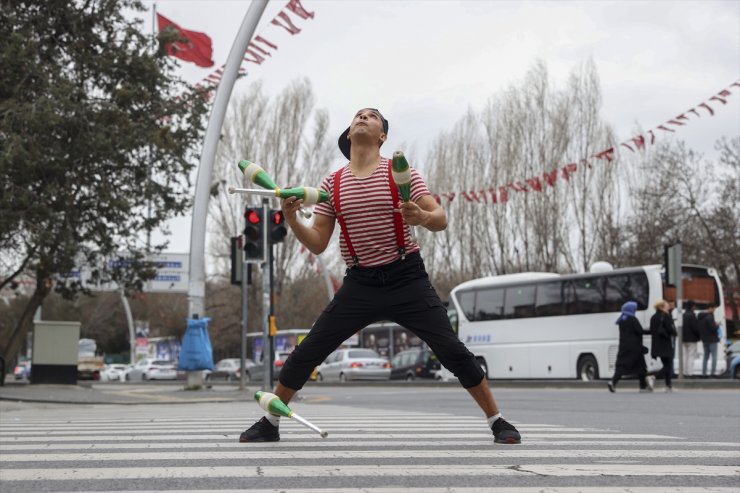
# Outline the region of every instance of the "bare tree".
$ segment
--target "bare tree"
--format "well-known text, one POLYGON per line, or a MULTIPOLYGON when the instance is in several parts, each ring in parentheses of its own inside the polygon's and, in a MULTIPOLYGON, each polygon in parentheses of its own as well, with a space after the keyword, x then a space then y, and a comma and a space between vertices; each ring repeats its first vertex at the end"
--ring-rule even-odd
MULTIPOLYGON (((334 148, 327 136, 329 122, 327 111, 315 109, 315 99, 310 83, 305 79, 292 81, 282 92, 272 99, 265 95, 260 83, 252 84, 231 108, 225 124, 214 167, 214 194, 209 206, 210 233, 209 254, 213 267, 212 281, 223 283, 229 276, 229 238, 240 234, 244 226, 243 209, 248 204, 257 205, 261 203, 260 198, 228 195, 225 191, 228 186, 256 186, 246 182, 237 166, 238 161, 246 159, 260 164, 279 186, 319 186, 329 171, 330 159, 334 148)), ((308 264, 307 257, 290 233, 283 243, 275 247, 275 296, 276 312, 280 318, 281 294, 285 284, 294 279, 317 275, 314 267, 308 264)), ((259 329, 261 322, 261 289, 251 289, 249 304, 256 309, 250 311, 250 331, 259 329)), ((261 271, 253 268, 253 280, 256 286, 261 286, 261 271)), ((279 209, 280 205, 276 199, 271 199, 270 208, 279 209)), ((238 308, 234 314, 238 318, 239 296, 230 302, 238 308)), ((216 298, 212 303, 222 303, 223 299, 216 298)))
POLYGON ((593 62, 589 61, 573 71, 567 86, 562 91, 551 86, 545 63, 537 62, 522 81, 493 97, 478 115, 470 109, 451 131, 438 136, 427 160, 431 168, 427 178, 431 188, 439 192, 458 192, 453 202, 444 202, 451 222, 448 230, 429 239, 424 237, 429 262, 445 281, 531 270, 559 271, 585 270, 603 248, 603 234, 614 227, 618 215, 609 212, 618 196, 612 166, 592 165, 586 158, 612 144, 611 130, 599 117, 601 98, 598 77, 593 62), (558 177, 556 186, 547 185, 544 176, 571 162, 582 168, 566 182, 558 177))

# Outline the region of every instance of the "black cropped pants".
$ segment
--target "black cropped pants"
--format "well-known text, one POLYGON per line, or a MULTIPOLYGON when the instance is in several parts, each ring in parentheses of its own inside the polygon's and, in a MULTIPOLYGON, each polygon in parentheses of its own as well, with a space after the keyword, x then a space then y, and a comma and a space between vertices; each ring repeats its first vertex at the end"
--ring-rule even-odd
POLYGON ((430 282, 421 257, 418 252, 387 265, 374 268, 355 267, 347 269, 343 285, 316 321, 309 333, 290 355, 281 370, 279 380, 283 386, 296 390, 301 389, 310 376, 313 369, 323 361, 348 338, 371 323, 382 321, 392 321, 408 329, 425 342, 437 356, 440 362, 457 377, 464 388, 470 388, 479 384, 485 375, 474 356, 458 338, 452 329, 446 310, 430 282))

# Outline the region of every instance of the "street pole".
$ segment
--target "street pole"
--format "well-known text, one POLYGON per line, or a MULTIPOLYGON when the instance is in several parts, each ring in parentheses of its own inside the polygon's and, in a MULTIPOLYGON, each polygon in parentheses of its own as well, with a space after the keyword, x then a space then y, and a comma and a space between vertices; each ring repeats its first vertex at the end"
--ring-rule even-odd
POLYGON ((205 306, 205 241, 208 206, 211 190, 213 165, 222 127, 230 97, 245 53, 256 29, 259 20, 267 5, 267 0, 253 0, 246 13, 228 56, 216 93, 206 132, 197 175, 193 211, 190 244, 190 262, 188 296, 188 317, 204 316, 205 306))
POLYGON ((674 256, 674 261, 675 265, 674 269, 674 277, 676 284, 676 293, 677 329, 678 361, 678 367, 677 378, 682 381, 684 372, 683 363, 683 332, 682 328, 683 324, 682 309, 683 290, 682 287, 682 246, 680 241, 672 247, 675 251, 674 256))
MULTIPOLYGON (((272 388, 272 370, 273 366, 272 347, 272 342, 270 336, 270 326, 269 322, 270 310, 270 276, 269 271, 270 261, 265 254, 265 260, 262 266, 262 287, 263 297, 262 310, 263 348, 262 352, 263 356, 264 372, 263 384, 262 391, 270 391, 272 388)), ((262 202, 263 212, 263 219, 265 222, 263 229, 263 250, 266 255, 269 247, 268 236, 268 229, 267 220, 269 212, 269 200, 265 197, 262 202)))
MULTIPOLYGON (((246 356, 247 352, 246 341, 247 331, 248 309, 248 287, 249 265, 245 260, 242 264, 241 297, 241 314, 242 318, 241 323, 241 342, 240 365, 240 383, 239 387, 240 391, 245 391, 246 369, 246 356)), ((244 255, 244 251, 240 248, 236 255, 244 255)))

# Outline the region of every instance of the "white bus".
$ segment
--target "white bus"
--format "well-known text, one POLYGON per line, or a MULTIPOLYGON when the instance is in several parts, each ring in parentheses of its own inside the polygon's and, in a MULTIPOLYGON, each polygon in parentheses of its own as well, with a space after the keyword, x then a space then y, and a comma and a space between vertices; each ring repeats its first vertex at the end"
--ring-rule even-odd
MULTIPOLYGON (((662 266, 656 265, 612 270, 607 264, 607 271, 570 275, 561 275, 550 273, 526 273, 488 277, 464 282, 453 289, 450 296, 458 317, 458 336, 475 355, 489 379, 525 378, 576 378, 586 380, 609 378, 613 375, 618 347, 619 330, 615 323, 624 302, 631 300, 638 303, 637 316, 645 329, 649 329, 649 320, 654 312, 653 303, 659 299, 675 300, 675 288, 664 286, 662 266)), ((696 310, 700 311, 711 304, 717 306, 715 317, 723 328, 724 304, 720 282, 715 269, 685 264, 682 268, 683 299, 696 301, 696 310)), ((658 370, 662 365, 647 355, 648 370, 658 370)), ((650 336, 645 336, 644 345, 650 348, 650 336)), ((721 358, 718 354, 718 370, 721 358)))

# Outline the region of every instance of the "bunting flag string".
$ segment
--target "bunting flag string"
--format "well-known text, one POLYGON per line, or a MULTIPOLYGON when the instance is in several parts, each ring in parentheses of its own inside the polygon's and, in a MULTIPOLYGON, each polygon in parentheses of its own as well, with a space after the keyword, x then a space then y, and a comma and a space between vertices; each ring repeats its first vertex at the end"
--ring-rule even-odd
MULTIPOLYGON (((267 35, 261 32, 249 43, 239 71, 239 77, 244 77, 248 75, 247 64, 261 65, 268 57, 272 57, 272 53, 278 50, 278 45, 268 39, 267 35)), ((290 0, 272 20, 267 27, 274 26, 280 27, 293 36, 301 32, 300 28, 296 26, 296 22, 288 13, 301 20, 313 19, 315 14, 306 10, 300 0, 290 0)), ((205 90, 211 97, 221 80, 225 66, 223 63, 219 68, 195 84, 195 88, 205 90)))
POLYGON ((440 205, 445 198, 449 204, 454 201, 456 197, 461 196, 468 202, 503 204, 509 200, 509 189, 516 193, 537 192, 542 192, 555 186, 559 177, 566 182, 570 182, 570 177, 579 170, 592 168, 592 162, 596 160, 610 164, 614 161, 618 148, 623 148, 633 153, 646 149, 646 145, 653 145, 657 139, 655 133, 659 130, 668 133, 676 133, 676 129, 670 126, 683 127, 693 120, 707 116, 713 117, 717 111, 709 103, 726 105, 729 97, 733 95, 731 89, 735 87, 740 88, 739 80, 694 107, 678 115, 655 127, 655 130, 648 130, 645 135, 639 135, 580 160, 579 163, 569 163, 538 175, 479 191, 446 192, 432 195, 440 205), (486 191, 490 196, 490 202, 486 196, 486 191))

